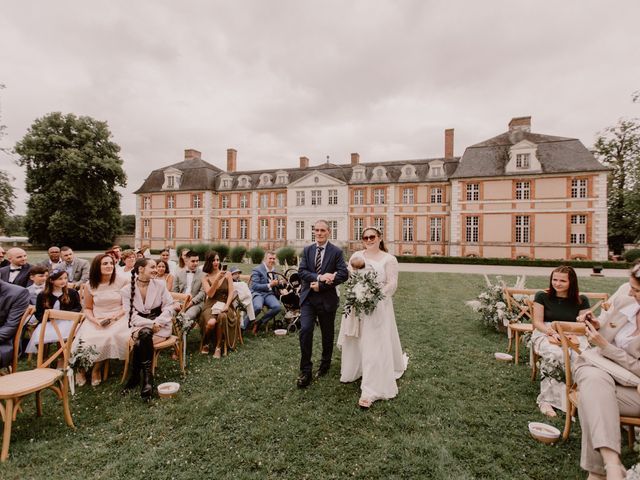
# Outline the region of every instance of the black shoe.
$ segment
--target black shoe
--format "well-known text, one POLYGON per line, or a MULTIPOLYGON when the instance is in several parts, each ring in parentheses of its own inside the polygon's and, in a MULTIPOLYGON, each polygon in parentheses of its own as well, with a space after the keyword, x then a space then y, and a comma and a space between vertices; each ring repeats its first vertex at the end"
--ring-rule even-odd
POLYGON ((144 400, 149 401, 153 393, 153 375, 151 369, 151 361, 143 361, 142 364, 142 379, 141 396, 144 400))
POLYGON ((308 386, 311 382, 312 378, 310 373, 301 373, 297 379, 297 387, 300 388, 304 388, 308 386))
POLYGON ((329 370, 329 367, 320 367, 317 372, 316 371, 315 377, 318 378, 322 377, 328 374, 329 370))

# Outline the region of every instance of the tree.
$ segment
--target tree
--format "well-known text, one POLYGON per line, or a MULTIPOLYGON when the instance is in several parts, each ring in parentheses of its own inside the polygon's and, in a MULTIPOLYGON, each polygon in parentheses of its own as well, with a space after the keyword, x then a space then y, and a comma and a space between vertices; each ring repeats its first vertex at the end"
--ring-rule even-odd
POLYGON ((121 223, 122 227, 121 232, 126 235, 135 235, 135 230, 136 220, 135 215, 132 215, 122 215, 121 219, 121 223))
POLYGON ((120 195, 115 188, 126 186, 126 178, 119 155, 120 147, 111 140, 111 135, 106 122, 98 121, 90 117, 54 112, 36 120, 22 139, 15 145, 15 151, 19 156, 18 164, 26 168, 26 191, 30 194, 25 222, 25 227, 32 243, 40 245, 58 244, 86 248, 99 248, 111 243, 120 229, 120 195))
MULTIPOLYGON (((14 179, 5 170, 0 170, 0 231, 6 231, 7 222, 14 207, 15 192, 12 183, 14 179)), ((4 133, 6 126, 0 123, 0 141, 4 137, 4 133)), ((5 149, 0 146, 0 153, 6 153, 5 149)), ((0 84, 0 90, 5 88, 4 84, 0 84)), ((1 109, 0 111, 0 121, 1 123, 1 109)))
POLYGON ((4 231, 6 235, 11 236, 26 236, 27 233, 24 227, 24 223, 25 217, 22 215, 14 215, 8 217, 5 223, 4 227, 4 231))
POLYGON ((640 124, 637 120, 621 119, 616 126, 607 128, 599 134, 595 144, 595 153, 603 164, 611 168, 608 185, 608 235, 609 247, 617 254, 622 252, 624 243, 635 242, 640 236, 640 170, 640 124))

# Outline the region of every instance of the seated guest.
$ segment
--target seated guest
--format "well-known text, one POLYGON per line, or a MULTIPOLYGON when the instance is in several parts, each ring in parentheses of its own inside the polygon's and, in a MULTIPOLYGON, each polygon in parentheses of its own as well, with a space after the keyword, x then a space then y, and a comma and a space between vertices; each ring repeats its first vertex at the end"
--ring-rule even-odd
MULTIPOLYGON (((89 281, 84 294, 85 307, 84 311, 86 319, 78 331, 74 340, 72 351, 76 351, 81 340, 85 348, 91 346, 97 351, 98 355, 93 366, 91 384, 96 387, 101 381, 101 374, 104 362, 113 359, 125 360, 128 353, 128 341, 131 334, 125 314, 124 307, 120 290, 129 283, 121 277, 116 275, 114 259, 106 254, 99 254, 93 259, 90 269, 89 281)), ((81 386, 86 383, 85 371, 77 371, 76 376, 76 383, 81 386)))
POLYGON ((122 275, 125 279, 129 280, 136 260, 136 255, 135 250, 129 249, 123 251, 121 255, 121 262, 120 266, 116 265, 116 271, 118 275, 122 275))
POLYGON ((174 278, 170 272, 170 268, 168 263, 162 259, 156 260, 157 270, 157 274, 156 278, 164 280, 166 284, 169 291, 172 291, 173 284, 174 278))
POLYGON ((136 260, 130 279, 130 284, 125 286, 120 290, 125 308, 128 324, 132 329, 132 337, 135 342, 132 353, 131 370, 130 378, 124 388, 123 394, 136 387, 140 382, 140 374, 142 371, 142 378, 141 397, 148 401, 153 393, 152 361, 154 350, 154 344, 165 341, 172 333, 172 317, 179 305, 174 302, 163 281, 155 279, 157 272, 155 260, 144 258, 136 260))
MULTIPOLYGON (((37 296, 35 315, 38 325, 32 334, 26 349, 26 353, 36 353, 38 347, 41 325, 45 310, 49 309, 78 312, 82 311, 79 295, 77 291, 68 287, 67 272, 62 269, 52 271, 46 281, 44 290, 37 296)), ((57 324, 63 339, 68 338, 73 322, 69 320, 60 320, 57 324)), ((44 343, 55 343, 59 340, 55 329, 47 327, 45 334, 44 343)))
MULTIPOLYGON (((551 327, 551 322, 556 321, 576 322, 578 316, 589 310, 589 301, 587 297, 579 294, 578 281, 577 276, 573 268, 566 266, 561 266, 552 270, 548 290, 536 292, 534 299, 534 314, 532 323, 535 329, 531 339, 534 350, 541 358, 541 362, 551 362, 563 367, 563 354, 558 333, 551 327)), ((554 407, 566 412, 566 387, 564 383, 548 376, 546 370, 541 367, 541 382, 540 393, 537 400, 540 411, 544 414, 551 417, 557 416, 554 407)))
POLYGON ((222 268, 219 255, 214 251, 208 253, 202 270, 206 274, 203 278, 202 283, 206 298, 200 318, 200 326, 203 333, 203 343, 202 354, 208 354, 214 333, 215 335, 215 345, 214 358, 221 358, 221 350, 224 340, 231 349, 235 348, 237 314, 233 306, 234 286, 231 274, 222 268))
POLYGON ((27 261, 27 254, 23 249, 16 247, 9 249, 6 254, 10 264, 0 268, 0 278, 6 282, 26 288, 30 283, 29 273, 31 266, 27 261))
POLYGON ((264 262, 253 269, 251 276, 251 289, 254 313, 259 314, 262 310, 263 306, 267 306, 268 310, 254 326, 254 334, 257 330, 258 324, 263 325, 267 324, 269 320, 276 316, 280 312, 282 308, 277 296, 278 292, 276 287, 284 282, 278 280, 275 274, 275 267, 276 257, 275 253, 270 251, 265 253, 264 262))
POLYGON ((0 368, 6 367, 12 364, 14 339, 22 316, 29 305, 29 292, 24 288, 0 280, 0 368))
POLYGON ((190 294, 192 298, 190 306, 183 315, 194 322, 200 317, 206 296, 202 286, 203 271, 199 269, 199 257, 197 253, 193 251, 187 250, 184 253, 186 260, 185 266, 177 271, 173 280, 172 292, 186 294, 190 294))
MULTIPOLYGON (((580 466, 589 473, 589 480, 604 479, 625 479, 624 470, 620 461, 621 439, 619 416, 640 417, 640 394, 637 388, 618 385, 610 374, 588 363, 585 359, 578 357, 575 366, 574 378, 578 384, 579 398, 578 410, 582 433, 581 456, 580 466)), ((587 338, 591 344, 597 346, 601 354, 640 377, 640 263, 636 262, 630 273, 629 282, 621 286, 613 297, 610 308, 602 313, 596 321, 590 313, 580 315, 579 321, 585 321, 587 325, 587 338)))
POLYGON ((77 258, 74 254, 73 250, 69 247, 65 246, 60 249, 63 262, 64 262, 63 267, 66 271, 68 275, 69 284, 69 288, 79 289, 81 285, 87 282, 89 278, 90 265, 88 261, 83 259, 77 258))
POLYGON ((160 253, 160 258, 168 264, 169 268, 168 273, 175 275, 176 271, 178 268, 178 266, 176 262, 170 259, 170 249, 168 248, 164 248, 160 253))
MULTIPOLYGON (((30 279, 32 284, 27 287, 30 297, 30 304, 35 306, 36 304, 37 297, 44 289, 48 273, 47 267, 40 265, 33 265, 30 270, 30 279)), ((30 326, 38 322, 34 314, 29 321, 30 326)))
POLYGON ((255 321, 255 312, 253 308, 252 295, 249 286, 240 278, 241 270, 237 267, 233 267, 228 271, 230 271, 234 286, 234 289, 239 302, 243 305, 244 311, 242 314, 241 328, 245 330, 250 321, 255 321))
POLYGON ((6 253, 3 247, 0 246, 0 268, 5 267, 3 266, 9 265, 9 261, 5 258, 6 253))
POLYGON ((118 245, 114 245, 108 250, 112 252, 113 252, 113 256, 115 257, 116 263, 116 267, 121 264, 121 260, 122 248, 118 245))
POLYGON ((61 251, 59 247, 55 246, 51 246, 47 251, 48 255, 47 259, 40 263, 40 265, 45 266, 49 272, 55 269, 59 268, 63 266, 63 261, 61 258, 61 251))

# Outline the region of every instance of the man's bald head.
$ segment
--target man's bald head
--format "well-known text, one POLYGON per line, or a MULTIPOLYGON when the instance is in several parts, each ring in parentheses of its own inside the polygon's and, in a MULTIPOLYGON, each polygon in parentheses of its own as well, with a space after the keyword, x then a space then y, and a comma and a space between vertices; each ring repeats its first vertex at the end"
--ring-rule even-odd
POLYGON ((27 254, 22 248, 14 247, 9 249, 6 253, 7 258, 13 266, 17 267, 21 267, 27 263, 27 254))

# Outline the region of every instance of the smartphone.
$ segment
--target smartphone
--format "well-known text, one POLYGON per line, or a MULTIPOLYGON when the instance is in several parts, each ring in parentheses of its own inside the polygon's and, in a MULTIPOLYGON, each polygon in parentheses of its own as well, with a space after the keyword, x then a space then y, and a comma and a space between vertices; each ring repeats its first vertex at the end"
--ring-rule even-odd
POLYGON ((222 271, 226 271, 227 269, 227 264, 223 264, 222 267, 222 271))
POLYGON ((100 325, 103 327, 105 327, 111 323, 111 320, 107 318, 108 319, 102 319, 104 320, 100 321, 100 325))

